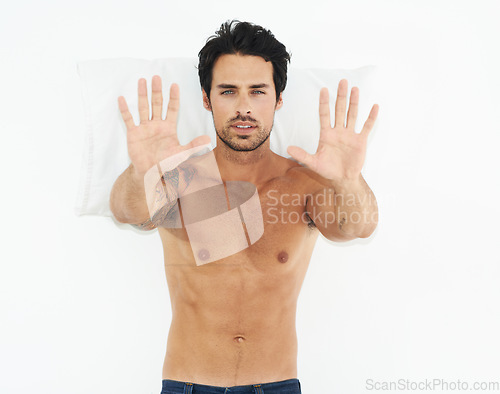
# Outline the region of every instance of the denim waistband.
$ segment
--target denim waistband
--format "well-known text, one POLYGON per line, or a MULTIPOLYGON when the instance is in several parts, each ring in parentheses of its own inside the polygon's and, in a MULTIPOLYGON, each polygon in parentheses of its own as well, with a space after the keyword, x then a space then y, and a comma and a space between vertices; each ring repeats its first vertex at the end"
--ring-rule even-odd
POLYGON ((190 382, 184 382, 167 379, 163 379, 162 382, 163 393, 169 390, 185 394, 195 394, 199 393, 222 394, 271 394, 278 393, 282 390, 290 390, 290 393, 300 393, 300 383, 298 379, 291 379, 275 382, 237 386, 226 387, 197 384, 190 382))

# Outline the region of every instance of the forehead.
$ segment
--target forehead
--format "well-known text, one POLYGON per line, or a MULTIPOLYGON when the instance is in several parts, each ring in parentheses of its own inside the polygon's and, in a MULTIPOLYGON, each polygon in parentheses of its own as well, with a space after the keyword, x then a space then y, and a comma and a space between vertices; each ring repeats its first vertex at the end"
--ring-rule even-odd
POLYGON ((269 84, 273 87, 273 67, 271 62, 266 62, 262 57, 258 56, 234 54, 223 54, 216 61, 213 68, 212 83, 212 87, 222 83, 228 83, 238 85, 247 85, 265 83, 269 84))

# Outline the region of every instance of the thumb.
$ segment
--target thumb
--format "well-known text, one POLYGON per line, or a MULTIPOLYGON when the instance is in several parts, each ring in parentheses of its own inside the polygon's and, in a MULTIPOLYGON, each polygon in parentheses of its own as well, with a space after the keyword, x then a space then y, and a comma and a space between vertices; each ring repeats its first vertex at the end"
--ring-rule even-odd
POLYGON ((196 147, 204 145, 211 143, 211 140, 209 136, 207 135, 202 135, 195 138, 189 143, 185 145, 186 150, 187 149, 190 149, 196 147))
POLYGON ((314 159, 313 155, 308 154, 305 150, 297 146, 289 146, 287 149, 287 153, 294 159, 301 163, 302 163, 308 167, 312 167, 314 159))

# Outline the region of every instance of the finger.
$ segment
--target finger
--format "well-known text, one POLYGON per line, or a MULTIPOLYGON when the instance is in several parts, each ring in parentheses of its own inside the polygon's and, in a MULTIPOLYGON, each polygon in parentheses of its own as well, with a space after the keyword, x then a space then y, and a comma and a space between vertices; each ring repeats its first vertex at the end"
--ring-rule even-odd
POLYGON ((152 79, 152 120, 162 120, 162 110, 163 102, 162 93, 162 89, 161 76, 155 75, 152 79))
POLYGON ((173 83, 170 88, 170 95, 167 109, 166 120, 169 125, 175 129, 177 124, 177 120, 180 103, 180 92, 178 84, 173 83))
POLYGON ((347 118, 347 122, 346 127, 354 131, 358 112, 359 96, 359 90, 357 87, 353 87, 351 91, 349 109, 348 108, 347 118))
POLYGON ((342 79, 339 83, 337 92, 337 96, 335 110, 335 127, 344 127, 345 119, 346 108, 347 88, 348 84, 346 79, 342 79))
POLYGON ((128 106, 124 97, 120 96, 119 98, 118 96, 118 103, 120 112, 125 124, 128 131, 135 127, 135 124, 132 116, 128 108, 128 106))
POLYGON ((362 135, 368 136, 369 133, 372 129, 374 125, 378 115, 379 108, 378 104, 375 104, 372 108, 370 112, 369 116, 365 123, 361 132, 362 135))
POLYGON ((288 154, 294 159, 312 169, 313 169, 314 160, 313 155, 308 154, 305 150, 297 146, 289 146, 287 149, 288 154))
POLYGON ((141 78, 138 82, 138 107, 140 119, 140 124, 149 120, 149 108, 147 92, 147 83, 145 79, 141 78))
POLYGON ((327 128, 331 128, 330 110, 329 103, 329 96, 328 89, 326 88, 322 88, 320 92, 319 110, 320 124, 320 128, 322 129, 327 128))

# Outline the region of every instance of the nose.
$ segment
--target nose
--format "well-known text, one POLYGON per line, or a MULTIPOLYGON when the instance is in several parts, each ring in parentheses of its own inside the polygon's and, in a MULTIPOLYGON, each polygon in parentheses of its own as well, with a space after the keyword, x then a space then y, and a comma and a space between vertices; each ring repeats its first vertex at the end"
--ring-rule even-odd
POLYGON ((240 96, 237 103, 236 112, 240 115, 247 115, 251 113, 251 107, 250 103, 249 98, 244 95, 240 95, 240 96))

